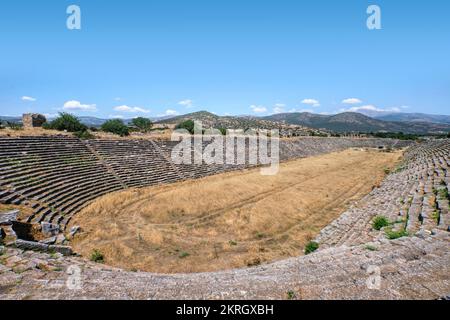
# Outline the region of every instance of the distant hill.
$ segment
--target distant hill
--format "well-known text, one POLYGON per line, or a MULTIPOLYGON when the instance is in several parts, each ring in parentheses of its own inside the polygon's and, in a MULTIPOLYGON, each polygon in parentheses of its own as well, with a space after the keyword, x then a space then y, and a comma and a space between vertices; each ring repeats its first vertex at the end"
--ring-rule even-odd
POLYGON ((22 118, 20 117, 2 116, 0 116, 0 122, 7 122, 20 123, 22 122, 22 118))
POLYGON ((248 116, 221 116, 205 111, 201 111, 166 119, 156 123, 175 125, 188 120, 200 121, 204 128, 213 128, 218 129, 222 128, 229 129, 246 129, 250 128, 255 129, 268 129, 266 130, 275 129, 285 130, 292 129, 299 133, 302 131, 306 134, 308 131, 312 130, 319 134, 320 130, 316 130, 300 125, 292 125, 270 120, 263 119, 258 117, 248 116))
POLYGON ((348 112, 335 115, 320 115, 309 113, 287 113, 274 115, 262 118, 271 121, 281 121, 286 123, 307 126, 318 129, 323 129, 338 132, 399 132, 421 134, 444 133, 450 132, 450 124, 423 122, 418 121, 414 122, 386 121, 369 117, 359 113, 348 112))
POLYGON ((422 122, 435 123, 450 124, 450 116, 444 115, 435 115, 419 113, 392 113, 392 114, 376 116, 375 118, 381 120, 386 121, 409 122, 422 122))
MULTIPOLYGON (((81 122, 87 126, 92 127, 99 127, 105 122, 112 119, 105 119, 93 117, 85 116, 79 116, 78 118, 81 122)), ((131 124, 131 123, 133 119, 121 119, 124 123, 128 125, 131 124)), ((163 118, 151 118, 149 119, 155 122, 162 119, 163 118)))
MULTIPOLYGON (((265 117, 245 116, 219 116, 210 112, 203 111, 172 117, 156 118, 151 118, 155 123, 168 125, 170 124, 175 125, 187 120, 192 120, 201 121, 205 128, 248 129, 246 128, 275 129, 294 131, 298 134, 309 132, 312 130, 316 133, 337 132, 337 133, 352 132, 400 132, 412 134, 440 134, 450 132, 450 116, 431 115, 418 113, 397 113, 386 115, 380 115, 375 118, 359 113, 349 112, 332 115, 324 115, 309 113, 287 113, 277 114, 265 117)), ((107 119, 85 116, 79 116, 80 121, 84 124, 90 127, 100 127, 107 119)), ((21 123, 21 117, 0 116, 0 122, 8 121, 21 123)), ((122 119, 126 124, 130 124, 133 119, 122 119)))

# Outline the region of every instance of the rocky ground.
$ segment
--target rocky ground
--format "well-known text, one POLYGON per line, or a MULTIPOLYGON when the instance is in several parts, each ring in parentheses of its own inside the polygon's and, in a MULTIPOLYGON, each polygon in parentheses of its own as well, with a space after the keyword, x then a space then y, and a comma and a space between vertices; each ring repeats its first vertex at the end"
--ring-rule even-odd
POLYGON ((65 257, 60 254, 48 254, 9 248, 1 248, 3 253, 0 259, 0 299, 289 299, 437 299, 448 295, 450 286, 450 254, 448 250, 449 238, 446 232, 439 231, 434 235, 423 237, 408 237, 392 241, 380 239, 371 243, 354 247, 343 247, 325 249, 310 255, 278 262, 254 268, 212 273, 177 275, 172 276, 133 272, 125 272, 75 257, 65 257))

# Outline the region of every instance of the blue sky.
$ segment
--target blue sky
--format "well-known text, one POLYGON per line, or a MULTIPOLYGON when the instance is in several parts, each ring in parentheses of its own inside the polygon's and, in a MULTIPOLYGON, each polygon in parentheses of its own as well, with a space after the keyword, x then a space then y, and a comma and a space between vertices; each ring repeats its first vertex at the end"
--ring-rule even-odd
POLYGON ((361 108, 442 114, 450 114, 450 1, 317 0, 313 1, 261 0, 161 0, 157 1, 91 0, 7 0, 0 3, 0 115, 17 115, 30 111, 52 114, 65 110, 80 115, 107 117, 161 116, 165 114, 186 113, 205 109, 220 114, 247 114, 262 115, 285 111, 313 111, 317 113, 330 113, 361 108), (66 8, 72 4, 79 5, 82 13, 82 30, 66 29, 66 8), (378 4, 382 11, 382 30, 368 30, 366 9, 371 4, 378 4))

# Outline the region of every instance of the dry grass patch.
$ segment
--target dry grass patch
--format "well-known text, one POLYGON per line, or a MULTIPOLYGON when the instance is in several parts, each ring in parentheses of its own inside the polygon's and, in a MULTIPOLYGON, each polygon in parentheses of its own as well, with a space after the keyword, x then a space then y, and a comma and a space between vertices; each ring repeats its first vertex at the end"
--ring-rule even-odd
POLYGON ((371 187, 383 180, 385 167, 393 167, 399 159, 401 153, 350 150, 342 152, 282 163, 278 176, 261 176, 259 170, 250 170, 223 174, 202 179, 163 186, 129 190, 104 196, 85 209, 75 218, 71 225, 80 225, 85 231, 73 243, 76 250, 88 258, 95 248, 104 254, 105 263, 127 269, 166 273, 213 271, 259 264, 295 256, 301 255, 305 246, 324 227, 337 217, 353 202, 360 199, 371 191, 371 187))

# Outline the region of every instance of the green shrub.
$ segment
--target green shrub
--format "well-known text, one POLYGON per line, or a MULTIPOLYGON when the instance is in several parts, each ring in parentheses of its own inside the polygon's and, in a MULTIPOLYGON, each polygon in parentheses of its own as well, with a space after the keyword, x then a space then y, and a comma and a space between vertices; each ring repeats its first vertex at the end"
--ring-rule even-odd
POLYGON ((306 246, 304 251, 306 255, 310 254, 314 252, 319 248, 319 244, 317 242, 311 241, 306 245, 306 246))
POLYGON ((440 222, 440 212, 437 210, 433 212, 431 216, 432 218, 436 223, 437 224, 441 223, 440 222))
POLYGON ((103 263, 104 261, 104 256, 99 250, 95 249, 92 253, 90 259, 92 261, 98 263, 103 263))
POLYGON ((11 122, 7 121, 7 125, 10 129, 15 130, 22 130, 23 128, 24 127, 20 124, 15 122, 11 122))
POLYGON ((132 124, 136 127, 142 132, 146 132, 150 131, 153 125, 152 121, 149 119, 141 117, 137 117, 139 118, 135 118, 132 120, 132 124))
POLYGON ((183 129, 188 131, 189 133, 194 134, 195 122, 192 120, 189 120, 182 122, 175 127, 176 130, 183 129))
POLYGON ((128 136, 129 134, 129 128, 125 125, 123 121, 119 119, 114 119, 106 121, 101 127, 101 131, 107 132, 119 135, 123 137, 124 136, 128 136))
POLYGON ((256 236, 258 239, 263 239, 265 236, 265 234, 260 232, 258 232, 257 231, 256 236))
POLYGON ((225 136, 227 133, 227 129, 225 128, 220 128, 217 130, 219 130, 221 134, 225 136))
POLYGON ((80 121, 77 117, 71 114, 67 113, 59 113, 59 116, 55 119, 49 123, 45 123, 43 126, 44 129, 51 129, 60 131, 75 132, 79 132, 86 131, 87 127, 83 124, 80 121))
POLYGON ((382 228, 390 225, 390 223, 388 219, 386 217, 382 216, 377 216, 373 221, 372 228, 378 231, 382 229, 382 228))
POLYGON ((80 139, 85 140, 93 139, 95 137, 87 130, 83 131, 75 132, 74 135, 75 136, 80 139))
POLYGON ((372 245, 367 245, 366 244, 365 249, 371 251, 376 251, 378 250, 377 247, 376 247, 372 245))
POLYGON ((287 298, 288 300, 292 300, 296 299, 296 295, 294 291, 288 291, 287 294, 287 298))
POLYGON ((179 254, 179 258, 182 259, 186 258, 190 256, 190 254, 186 252, 182 252, 179 254))
POLYGON ((389 230, 385 230, 385 233, 388 238, 388 239, 393 240, 404 237, 409 236, 409 234, 405 229, 397 230, 399 231, 394 231, 391 229, 387 229, 389 230))
POLYGON ((449 199, 449 194, 447 188, 442 188, 444 189, 440 189, 439 192, 439 197, 443 200, 449 199))

